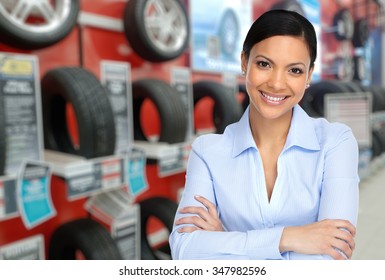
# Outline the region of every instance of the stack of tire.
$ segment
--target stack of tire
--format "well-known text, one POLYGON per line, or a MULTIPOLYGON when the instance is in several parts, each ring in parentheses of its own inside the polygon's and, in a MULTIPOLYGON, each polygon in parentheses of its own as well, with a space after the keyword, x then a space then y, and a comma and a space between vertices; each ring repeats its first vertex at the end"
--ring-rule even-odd
MULTIPOLYGON (((376 85, 364 86, 356 82, 347 82, 336 80, 323 80, 311 85, 307 90, 300 104, 305 111, 312 117, 324 117, 324 98, 326 94, 346 93, 365 92, 370 92, 372 97, 372 112, 374 113, 385 112, 385 88, 376 85)), ((385 126, 377 126, 372 128, 372 142, 373 158, 376 157, 385 152, 385 126)))

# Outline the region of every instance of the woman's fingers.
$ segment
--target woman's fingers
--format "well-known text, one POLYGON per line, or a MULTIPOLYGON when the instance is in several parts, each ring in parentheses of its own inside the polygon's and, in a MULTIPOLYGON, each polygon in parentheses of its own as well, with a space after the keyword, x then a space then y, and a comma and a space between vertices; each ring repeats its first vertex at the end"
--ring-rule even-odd
POLYGON ((181 233, 189 233, 193 232, 197 230, 201 230, 201 229, 196 227, 190 226, 184 226, 186 227, 182 227, 178 229, 178 232, 181 233))
POLYGON ((347 220, 328 220, 330 221, 334 221, 336 227, 347 230, 354 238, 356 234, 356 229, 354 225, 347 220))
POLYGON ((196 195, 196 196, 193 197, 199 202, 203 204, 207 209, 209 213, 215 217, 217 217, 218 216, 215 204, 208 200, 204 197, 196 195))
POLYGON ((348 244, 348 245, 353 251, 355 248, 355 242, 353 236, 348 232, 342 229, 338 229, 338 231, 336 231, 335 236, 336 238, 341 240, 348 244))
POLYGON ((218 215, 215 204, 205 198, 201 196, 195 196, 195 199, 205 207, 189 206, 180 209, 178 213, 185 214, 196 214, 192 216, 188 216, 178 219, 175 223, 176 225, 187 224, 192 224, 201 229, 211 231, 223 231, 223 227, 218 215))
POLYGON ((345 241, 338 239, 334 239, 331 245, 332 245, 333 249, 334 247, 337 251, 341 251, 338 253, 340 254, 345 258, 346 255, 346 258, 351 259, 353 252, 353 251, 349 245, 345 241), (342 252, 343 254, 343 255, 341 254, 342 252))
POLYGON ((207 222, 205 221, 201 218, 197 216, 188 216, 181 218, 176 221, 175 223, 176 225, 187 224, 192 224, 200 228, 205 229, 207 226, 207 222))
POLYGON ((179 210, 179 213, 184 214, 195 214, 201 217, 203 220, 208 221, 209 221, 211 217, 210 218, 210 213, 206 212, 208 211, 202 207, 190 206, 186 207, 185 207, 179 210))

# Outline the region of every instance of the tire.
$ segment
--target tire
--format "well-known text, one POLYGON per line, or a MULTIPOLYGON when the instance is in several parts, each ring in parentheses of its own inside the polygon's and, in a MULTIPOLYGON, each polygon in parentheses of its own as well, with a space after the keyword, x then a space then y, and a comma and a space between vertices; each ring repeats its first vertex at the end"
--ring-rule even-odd
POLYGON ((6 152, 6 140, 5 119, 3 98, 0 98, 0 176, 5 175, 5 170, 6 152))
POLYGON ((352 81, 354 76, 354 62, 352 58, 353 57, 346 56, 348 57, 337 57, 334 61, 334 66, 335 78, 342 81, 352 81))
POLYGON ((354 25, 353 18, 351 14, 348 9, 341 9, 341 10, 337 12, 333 18, 333 28, 335 29, 334 34, 336 39, 340 41, 349 40, 353 39, 354 29, 354 25))
POLYGON ((293 11, 298 13, 303 16, 306 16, 304 11, 300 3, 297 2, 299 1, 293 0, 284 0, 282 1, 277 3, 273 5, 270 9, 273 10, 281 9, 286 10, 293 11))
POLYGON ((178 207, 177 203, 166 198, 160 197, 153 197, 139 202, 140 206, 141 220, 141 258, 144 260, 149 260, 160 259, 161 257, 168 256, 168 258, 171 258, 171 251, 169 245, 165 247, 161 248, 161 253, 158 252, 152 249, 147 236, 146 228, 150 218, 154 217, 161 221, 166 228, 171 233, 173 227, 175 215, 178 207))
POLYGON ((307 94, 311 95, 312 98, 311 103, 312 107, 316 113, 320 116, 324 116, 324 98, 326 94, 335 93, 344 93, 353 91, 344 84, 339 81, 333 80, 323 80, 311 85, 307 90, 307 94))
POLYGON ((110 234, 102 225, 95 221, 87 218, 83 218, 66 223, 58 227, 54 232, 50 240, 48 258, 52 260, 75 260, 77 252, 81 252, 85 259, 90 260, 121 260, 122 258, 119 249, 110 234))
POLYGON ((379 156, 384 152, 384 148, 383 145, 384 145, 382 137, 380 130, 373 130, 372 133, 372 159, 373 159, 379 156))
POLYGON ((214 112, 213 116, 216 133, 223 133, 225 129, 228 125, 238 121, 242 114, 242 110, 241 106, 237 100, 236 100, 235 96, 228 92, 227 88, 223 86, 223 85, 213 81, 200 81, 193 84, 193 88, 194 104, 196 104, 204 97, 211 97, 214 101, 214 112))
POLYGON ((41 82, 43 111, 44 135, 45 148, 48 149, 81 156, 87 158, 93 158, 112 155, 115 149, 115 125, 113 112, 108 97, 107 91, 93 74, 85 69, 74 67, 64 67, 51 70, 45 74, 41 82), (69 103, 73 106, 78 126, 79 140, 79 147, 75 148, 70 136, 68 129, 66 117, 66 105, 69 103))
POLYGON ((372 85, 366 88, 369 89, 365 91, 370 91, 372 94, 372 111, 374 112, 385 111, 385 92, 384 88, 374 85, 372 85))
POLYGON ((1 41, 6 44, 21 49, 37 49, 46 47, 54 44, 66 37, 72 30, 76 23, 80 8, 80 0, 65 0, 43 1, 37 5, 37 1, 29 1, 13 0, 15 1, 0 0, 0 25, 1 41), (52 13, 51 18, 47 20, 44 16, 48 9, 52 13), (35 21, 21 21, 23 15, 27 20, 31 17, 35 18, 35 21), (38 22, 36 25, 36 17, 38 22), (14 15, 18 12, 16 16, 14 15))
POLYGON ((250 102, 248 93, 247 92, 246 86, 243 84, 239 84, 238 87, 238 91, 244 96, 241 104, 243 112, 246 110, 249 105, 250 102))
POLYGON ((222 54, 228 57, 234 56, 237 46, 240 29, 238 21, 235 14, 232 10, 227 10, 222 17, 219 32, 220 43, 221 49, 222 54))
POLYGON ((133 96, 134 133, 134 140, 150 141, 149 140, 144 133, 140 121, 140 114, 143 103, 145 99, 150 99, 156 107, 159 113, 161 125, 161 129, 158 142, 175 143, 179 143, 185 141, 187 130, 187 120, 182 100, 177 92, 171 86, 160 80, 154 79, 144 79, 133 82, 132 86, 133 96))
POLYGON ((353 80, 360 81, 364 80, 366 76, 366 72, 365 61, 363 57, 361 56, 354 56, 353 60, 354 62, 354 69, 353 80))
POLYGON ((369 25, 367 20, 365 19, 358 19, 360 20, 356 20, 354 24, 354 32, 353 36, 352 41, 353 46, 357 48, 362 47, 364 46, 369 36, 369 25))
POLYGON ((124 13, 124 32, 128 41, 135 52, 144 59, 153 62, 161 62, 174 59, 181 55, 188 46, 190 34, 189 21, 185 8, 181 1, 177 0, 131 0, 127 2, 124 13), (163 7, 162 11, 157 11, 156 5, 163 7), (165 36, 165 38, 160 38, 159 35, 165 36), (148 26, 151 22, 154 26, 148 26))

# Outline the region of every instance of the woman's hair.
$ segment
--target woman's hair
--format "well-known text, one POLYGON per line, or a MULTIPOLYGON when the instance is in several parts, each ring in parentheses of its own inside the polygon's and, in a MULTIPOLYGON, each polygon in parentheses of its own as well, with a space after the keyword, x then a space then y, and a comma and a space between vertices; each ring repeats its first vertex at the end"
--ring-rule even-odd
POLYGON ((317 40, 315 31, 313 25, 304 17, 297 12, 285 10, 270 10, 261 15, 258 19, 256 19, 250 28, 243 44, 243 51, 246 58, 248 59, 253 46, 263 40, 273 36, 282 35, 301 37, 305 39, 310 55, 311 62, 310 64, 310 68, 314 66, 314 62, 317 55, 317 40))

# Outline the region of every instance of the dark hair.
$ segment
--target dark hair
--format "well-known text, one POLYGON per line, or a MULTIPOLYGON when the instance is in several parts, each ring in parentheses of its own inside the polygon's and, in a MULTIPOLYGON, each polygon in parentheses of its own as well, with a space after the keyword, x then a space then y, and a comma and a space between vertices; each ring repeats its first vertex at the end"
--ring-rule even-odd
POLYGON ((261 15, 259 18, 254 21, 248 32, 243 45, 243 51, 246 58, 248 59, 253 46, 263 40, 273 36, 282 35, 296 36, 304 38, 309 50, 311 62, 309 67, 313 67, 317 54, 317 40, 315 31, 313 25, 304 17, 297 12, 286 10, 270 10, 261 15))

